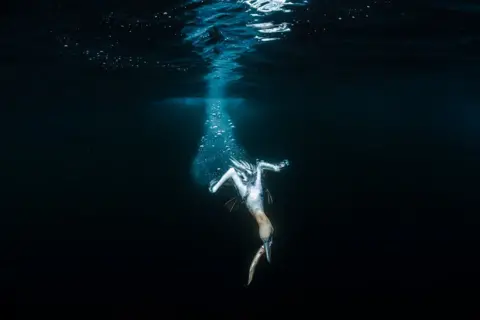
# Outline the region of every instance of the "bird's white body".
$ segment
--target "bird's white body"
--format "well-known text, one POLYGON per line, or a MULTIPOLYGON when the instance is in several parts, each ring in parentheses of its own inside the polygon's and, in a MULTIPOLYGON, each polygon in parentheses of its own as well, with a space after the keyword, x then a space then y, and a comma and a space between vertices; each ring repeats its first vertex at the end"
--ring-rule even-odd
POLYGON ((264 170, 278 172, 290 164, 286 159, 278 164, 273 164, 258 160, 256 166, 241 160, 231 159, 232 165, 220 179, 211 183, 210 192, 216 193, 221 186, 230 179, 231 179, 239 194, 249 211, 256 220, 259 227, 259 235, 264 244, 267 260, 270 261, 270 249, 274 229, 269 219, 265 213, 263 203, 263 196, 262 175, 264 170))

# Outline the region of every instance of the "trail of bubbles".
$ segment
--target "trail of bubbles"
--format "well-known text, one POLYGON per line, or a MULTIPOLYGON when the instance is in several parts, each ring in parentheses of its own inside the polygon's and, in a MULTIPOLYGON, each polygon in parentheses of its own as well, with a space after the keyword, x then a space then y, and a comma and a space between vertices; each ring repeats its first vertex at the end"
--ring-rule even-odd
POLYGON ((208 94, 206 101, 206 112, 205 133, 201 140, 198 153, 193 163, 192 172, 195 179, 200 184, 204 185, 217 178, 228 169, 231 157, 238 159, 246 159, 247 155, 243 148, 237 144, 234 134, 234 126, 230 117, 226 111, 226 103, 225 94, 228 84, 240 78, 238 58, 245 53, 253 50, 254 46, 262 42, 279 39, 281 35, 290 30, 290 24, 285 22, 276 23, 273 13, 280 13, 289 12, 287 7, 294 4, 281 0, 204 1, 192 0, 190 4, 199 4, 189 12, 190 20, 183 30, 187 41, 191 42, 195 50, 203 59, 209 63, 210 72, 204 77, 207 82, 208 94))
MULTIPOLYGON (((206 108, 207 118, 204 125, 204 129, 205 133, 201 139, 197 154, 192 166, 192 173, 198 184, 205 185, 216 179, 227 170, 230 164, 230 157, 240 159, 244 159, 248 156, 245 151, 237 142, 234 135, 234 125, 229 115, 225 110, 228 105, 228 100, 220 98, 213 98, 206 101, 206 108)), ((224 88, 222 82, 215 86, 211 85, 209 92, 209 96, 218 96, 224 88)))

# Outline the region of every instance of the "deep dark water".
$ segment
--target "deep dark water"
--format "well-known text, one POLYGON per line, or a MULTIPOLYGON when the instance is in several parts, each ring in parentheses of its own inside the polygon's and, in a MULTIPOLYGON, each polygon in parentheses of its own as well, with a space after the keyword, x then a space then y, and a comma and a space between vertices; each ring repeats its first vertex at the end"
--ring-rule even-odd
POLYGON ((178 315, 228 312, 229 316, 239 318, 293 311, 320 315, 387 311, 390 316, 419 305, 436 312, 448 309, 470 314, 478 285, 478 159, 478 62, 455 57, 388 59, 388 52, 381 60, 338 55, 328 60, 310 58, 288 65, 280 63, 260 64, 255 71, 245 71, 244 85, 233 86, 231 94, 248 100, 245 112, 234 110, 238 138, 253 157, 289 158, 293 166, 281 174, 269 175, 267 182, 276 202, 268 210, 276 231, 272 265, 260 264, 251 288, 245 289, 249 262, 259 245, 256 226, 245 211, 229 213, 222 206, 223 197, 214 197, 192 181, 189 171, 203 127, 203 110, 152 107, 152 103, 166 97, 202 95, 202 83, 186 79, 183 74, 128 70, 107 73, 54 61, 39 63, 6 63, 2 79, 6 109, 0 119, 3 150, 0 169, 3 185, 1 229, 3 258, 1 299, 5 305, 17 305, 27 313, 32 305, 64 305, 74 314, 88 311, 90 305, 103 305, 105 313, 121 318, 157 317, 173 311, 178 315))
POLYGON ((202 128, 202 110, 152 109, 149 97, 158 98, 154 86, 167 96, 170 85, 161 77, 141 83, 138 73, 121 76, 97 75, 95 87, 91 82, 93 75, 75 69, 65 78, 65 71, 54 71, 43 84, 35 78, 24 86, 44 86, 23 97, 18 82, 11 83, 11 108, 3 119, 4 151, 2 174, 5 185, 3 218, 7 289, 4 300, 21 303, 93 303, 118 305, 120 310, 131 305, 168 306, 192 305, 198 312, 226 308, 247 316, 251 311, 264 308, 251 303, 263 297, 270 308, 287 308, 303 304, 310 306, 367 302, 377 304, 449 299, 456 295, 468 298, 470 290, 478 286, 476 248, 478 242, 477 227, 478 134, 473 119, 479 99, 472 74, 463 65, 419 74, 384 68, 381 72, 369 72, 368 67, 359 67, 353 72, 337 68, 335 74, 324 69, 321 79, 315 72, 301 75, 304 86, 271 85, 252 90, 252 100, 261 107, 255 115, 238 119, 238 137, 252 155, 289 158, 293 166, 283 173, 269 176, 267 181, 276 201, 269 209, 276 231, 272 266, 261 265, 251 288, 244 288, 249 262, 258 245, 256 226, 246 212, 226 212, 221 197, 213 197, 190 180, 189 169, 202 128))

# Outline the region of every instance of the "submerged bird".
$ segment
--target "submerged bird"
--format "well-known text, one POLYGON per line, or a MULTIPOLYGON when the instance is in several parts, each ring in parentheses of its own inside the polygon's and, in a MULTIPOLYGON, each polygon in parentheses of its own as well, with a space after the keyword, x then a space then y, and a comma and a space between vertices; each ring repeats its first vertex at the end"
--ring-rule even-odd
MULTIPOLYGON (((249 211, 256 221, 259 227, 259 235, 263 243, 263 245, 257 254, 258 258, 252 263, 254 269, 256 264, 263 253, 258 254, 263 248, 267 261, 271 263, 271 247, 274 229, 264 210, 263 203, 264 194, 263 190, 262 179, 264 170, 278 172, 289 165, 289 161, 285 160, 277 164, 257 160, 256 166, 245 161, 231 158, 232 165, 222 177, 217 181, 212 181, 210 187, 210 192, 216 193, 220 187, 228 182, 232 181, 239 195, 249 211)), ((272 200, 270 193, 267 190, 268 201, 272 200)), ((231 210, 236 203, 234 202, 231 210)), ((232 201, 236 201, 232 199, 227 204, 232 201)))

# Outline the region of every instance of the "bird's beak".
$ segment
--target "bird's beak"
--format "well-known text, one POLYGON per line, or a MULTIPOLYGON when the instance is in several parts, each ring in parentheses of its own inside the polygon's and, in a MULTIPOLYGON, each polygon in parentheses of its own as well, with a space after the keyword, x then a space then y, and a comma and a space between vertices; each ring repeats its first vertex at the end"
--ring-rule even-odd
POLYGON ((264 242, 265 255, 268 262, 269 263, 271 263, 271 241, 268 241, 268 240, 264 242))

